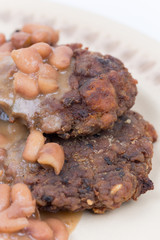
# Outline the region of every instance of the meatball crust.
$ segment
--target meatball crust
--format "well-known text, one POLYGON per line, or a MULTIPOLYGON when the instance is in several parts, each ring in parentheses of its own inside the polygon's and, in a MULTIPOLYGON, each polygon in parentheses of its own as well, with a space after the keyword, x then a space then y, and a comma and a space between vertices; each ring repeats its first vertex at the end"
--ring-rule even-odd
POLYGON ((57 70, 58 82, 58 88, 57 92, 46 94, 40 94, 33 99, 29 99, 29 100, 15 92, 13 88, 13 79, 12 74, 18 70, 10 56, 2 56, 0 59, 1 72, 6 74, 2 75, 2 84, 0 88, 0 106, 9 115, 9 120, 13 122, 17 118, 21 119, 31 130, 33 128, 42 130, 45 133, 58 133, 62 138, 76 137, 82 135, 95 134, 101 130, 111 128, 118 117, 133 106, 137 92, 136 84, 137 82, 126 69, 121 61, 109 55, 104 55, 95 52, 91 52, 87 49, 82 49, 80 44, 67 45, 72 48, 73 54, 70 66, 63 71, 57 70))
MULTIPOLYGON (((96 213, 102 213, 109 209, 114 209, 118 207, 123 203, 131 199, 137 199, 138 196, 153 188, 153 184, 148 175, 152 167, 151 161, 153 153, 153 143, 156 139, 157 135, 153 127, 147 122, 137 113, 130 111, 119 118, 112 129, 103 131, 92 136, 73 138, 68 139, 67 141, 54 135, 46 135, 47 142, 57 142, 63 147, 65 155, 65 163, 59 175, 56 175, 53 168, 41 166, 37 163, 27 166, 22 159, 22 155, 19 153, 19 149, 23 149, 23 144, 25 144, 25 139, 18 141, 10 149, 8 156, 15 156, 15 166, 6 167, 6 176, 14 182, 24 182, 29 186, 35 199, 40 209, 55 212, 61 210, 79 211, 87 209, 91 209, 96 213), (19 169, 18 172, 13 173, 13 169, 19 169)), ((8 163, 6 158, 5 163, 8 163)))
MULTIPOLYGON (((112 127, 117 118, 133 106, 137 92, 136 84, 137 82, 126 69, 121 61, 109 55, 104 56, 99 53, 90 52, 87 49, 75 48, 75 45, 70 45, 74 51, 73 59, 74 63, 73 71, 69 77, 69 82, 71 90, 64 95, 60 102, 56 102, 56 106, 54 112, 61 120, 62 124, 60 129, 56 130, 59 135, 64 138, 75 137, 82 135, 94 134, 98 132, 102 129, 107 129, 112 127)), ((41 107, 43 111, 48 112, 48 118, 41 118, 40 123, 43 132, 52 133, 51 122, 53 111, 53 104, 54 100, 51 98, 45 98, 44 104, 42 101, 41 107)))

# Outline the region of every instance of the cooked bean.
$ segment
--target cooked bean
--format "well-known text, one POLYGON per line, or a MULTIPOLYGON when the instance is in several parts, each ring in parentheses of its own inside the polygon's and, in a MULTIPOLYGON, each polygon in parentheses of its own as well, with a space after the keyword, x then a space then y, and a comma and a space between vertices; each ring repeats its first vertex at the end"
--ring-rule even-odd
POLYGON ((8 141, 7 137, 2 134, 0 134, 0 148, 2 148, 6 146, 8 142, 8 141))
POLYGON ((4 44, 6 41, 5 35, 2 33, 0 33, 0 45, 4 44))
POLYGON ((4 170, 0 169, 0 178, 3 174, 3 171, 4 170))
POLYGON ((26 24, 22 27, 22 31, 29 33, 31 33, 31 34, 35 31, 41 29, 46 30, 50 29, 49 30, 51 29, 52 31, 52 28, 48 26, 40 24, 38 24, 32 23, 34 24, 30 23, 32 24, 26 24))
POLYGON ((18 183, 13 186, 11 190, 11 194, 10 193, 10 188, 9 186, 4 184, 0 186, 0 196, 3 196, 3 201, 2 203, 0 199, 0 208, 1 206, 3 210, 5 205, 5 210, 1 211, 0 214, 0 232, 10 233, 15 232, 16 232, 25 228, 29 225, 29 223, 26 217, 30 217, 35 211, 36 202, 32 198, 31 192, 27 186, 27 185, 20 183, 18 183), (10 195, 11 195, 11 199, 12 203, 9 207, 10 201, 10 195), (7 201, 4 200, 7 198, 7 201))
POLYGON ((59 39, 59 31, 54 31, 52 34, 52 43, 53 45, 57 43, 59 39))
POLYGON ((5 184, 0 184, 0 212, 4 210, 9 207, 10 203, 10 195, 11 189, 9 185, 5 184))
POLYGON ((53 233, 53 232, 49 226, 48 225, 48 224, 43 221, 37 220, 29 220, 29 224, 26 230, 27 230, 28 234, 29 234, 34 238, 37 240, 53 240, 55 239, 53 233))
POLYGON ((47 58, 50 54, 52 51, 51 47, 46 43, 42 42, 34 44, 30 47, 33 48, 35 48, 39 54, 40 54, 42 58, 47 58))
POLYGON ((32 33, 31 40, 33 44, 35 43, 44 42, 50 44, 51 44, 52 40, 52 35, 49 31, 41 29, 40 29, 38 30, 37 30, 32 33))
POLYGON ((3 163, 5 159, 6 155, 6 150, 4 148, 0 148, 0 163, 3 163))
POLYGON ((58 86, 57 81, 49 78, 45 78, 41 76, 39 76, 38 81, 40 92, 44 94, 56 92, 58 90, 58 86))
POLYGON ((35 207, 36 201, 34 200, 32 201, 30 201, 26 203, 23 203, 13 202, 9 208, 7 210, 7 214, 9 218, 18 218, 25 217, 29 218, 35 211, 35 207))
POLYGON ((57 71, 50 65, 48 64, 44 64, 40 66, 39 72, 38 83, 40 92, 44 94, 50 93, 54 92, 58 90, 58 86, 57 81, 58 75, 57 71))
POLYGON ((25 24, 22 28, 21 30, 23 31, 31 34, 35 31, 40 28, 41 25, 39 24, 32 24, 28 23, 30 24, 25 24))
POLYGON ((13 85, 14 87, 15 92, 22 96, 24 98, 28 99, 32 99, 36 98, 39 93, 38 83, 37 83, 36 79, 32 78, 34 77, 21 72, 18 72, 13 75, 14 77, 13 85))
POLYGON ((31 162, 36 162, 37 158, 38 158, 38 154, 40 150, 44 144, 45 140, 45 138, 41 132, 36 130, 33 130, 28 137, 26 143, 25 148, 23 152, 23 157, 26 161, 31 162))
POLYGON ((55 171, 55 173, 57 176, 60 172, 64 164, 64 153, 63 149, 59 144, 55 143, 46 143, 42 148, 39 153, 39 156, 37 161, 41 164, 44 164, 49 165, 53 167, 55 171))
POLYGON ((56 44, 59 39, 59 32, 57 31, 53 31, 53 29, 41 29, 34 31, 32 34, 31 40, 33 44, 36 43, 43 42, 48 44, 52 44, 52 45, 56 44))
POLYGON ((26 47, 30 46, 31 42, 31 34, 30 34, 23 32, 19 31, 21 32, 17 32, 13 33, 13 34, 11 38, 12 43, 15 48, 17 49, 26 47))
POLYGON ((16 50, 13 50, 11 54, 12 57, 17 66, 22 72, 27 73, 33 73, 38 71, 39 67, 39 66, 42 62, 42 59, 40 55, 36 50, 36 49, 30 47, 28 48, 24 48, 16 50))
POLYGON ((12 202, 25 203, 29 202, 27 201, 32 201, 33 199, 32 200, 32 195, 30 190, 27 185, 26 185, 22 183, 18 183, 14 185, 13 186, 11 192, 11 196, 12 202))
POLYGON ((52 39, 48 39, 51 41, 46 43, 48 43, 55 44, 59 39, 59 32, 52 29, 52 27, 44 25, 36 24, 27 24, 23 26, 22 31, 33 34, 35 34, 33 33, 39 30, 42 30, 47 32, 51 34, 49 34, 51 38, 52 39))
POLYGON ((1 212, 0 213, 0 232, 3 233, 9 233, 16 232, 22 229, 23 229, 28 226, 28 220, 25 218, 14 218, 12 219, 8 217, 8 209, 5 210, 1 212))
POLYGON ((11 207, 9 214, 11 218, 11 216, 18 217, 30 217, 35 211, 35 209, 36 205, 35 200, 33 200, 31 192, 27 186, 28 185, 26 185, 22 183, 16 183, 12 188, 11 193, 11 197, 13 204, 11 205, 12 209, 11 207), (17 208, 19 205, 19 211, 17 208))
POLYGON ((7 42, 3 44, 0 46, 0 52, 11 52, 14 48, 12 42, 7 42))
POLYGON ((54 235, 56 240, 68 240, 69 236, 68 230, 67 229, 64 223, 61 221, 60 220, 51 218, 52 219, 47 219, 46 221, 47 223, 53 231, 54 235))
POLYGON ((66 46, 58 46, 60 47, 56 47, 53 53, 54 54, 51 54, 49 58, 49 62, 50 64, 56 66, 58 69, 62 70, 66 68, 70 65, 72 54, 73 56, 73 52, 72 49, 66 46))

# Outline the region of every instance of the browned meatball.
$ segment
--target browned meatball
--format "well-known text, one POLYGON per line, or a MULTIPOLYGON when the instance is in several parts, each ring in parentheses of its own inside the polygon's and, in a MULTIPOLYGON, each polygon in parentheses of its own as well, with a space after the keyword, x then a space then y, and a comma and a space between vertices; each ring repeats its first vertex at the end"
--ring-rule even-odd
MULTIPOLYGON (((104 55, 95 52, 91 52, 86 49, 82 49, 80 44, 67 45, 73 50, 73 54, 70 66, 63 70, 57 70, 58 82, 58 89, 56 92, 47 94, 40 94, 33 99, 26 99, 24 98, 13 90, 13 81, 12 74, 17 71, 13 61, 10 56, 1 56, 0 63, 1 72, 3 75, 1 79, 0 96, 0 105, 9 116, 10 120, 12 121, 16 118, 21 118, 29 128, 35 128, 40 129, 45 133, 57 133, 64 138, 75 137, 81 135, 85 135, 97 133, 102 129, 107 129, 111 127, 118 117, 133 106, 137 92, 136 82, 121 61, 109 55, 104 55)), ((20 76, 25 78, 24 84, 28 82, 25 74, 17 74, 15 78, 17 80, 20 76)), ((36 73, 29 75, 28 80, 32 82, 33 74, 35 77, 36 73)), ((36 88, 36 92, 35 97, 38 93, 35 84, 34 82, 32 86, 36 88)), ((22 82, 22 79, 20 84, 16 82, 16 90, 22 82)), ((26 89, 22 90, 19 92, 23 95, 26 89)), ((30 94, 32 94, 33 89, 31 89, 30 94)), ((27 84, 27 92, 29 86, 27 84)))
POLYGON ((86 209, 91 209, 97 213, 102 213, 107 210, 119 207, 122 203, 131 199, 136 199, 140 194, 144 193, 148 190, 153 189, 153 184, 148 175, 152 167, 151 160, 153 153, 153 149, 152 142, 156 140, 157 136, 154 128, 137 113, 129 111, 118 119, 113 128, 109 130, 101 132, 92 136, 81 137, 64 140, 51 135, 47 136, 47 142, 56 142, 63 146, 65 157, 65 163, 59 175, 55 175, 53 168, 41 166, 37 163, 30 165, 22 160, 22 153, 26 139, 24 136, 18 140, 10 147, 5 163, 7 165, 9 161, 11 163, 5 167, 6 171, 5 173, 7 178, 10 183, 19 181, 27 184, 30 188, 34 197, 37 201, 39 207, 48 211, 54 211, 65 210, 78 211, 86 209))

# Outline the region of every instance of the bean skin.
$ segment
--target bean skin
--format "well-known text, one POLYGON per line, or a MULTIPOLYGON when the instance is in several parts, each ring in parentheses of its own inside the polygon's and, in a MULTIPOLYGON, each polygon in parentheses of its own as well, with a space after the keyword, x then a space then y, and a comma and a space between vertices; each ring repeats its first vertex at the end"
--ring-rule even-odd
POLYGON ((9 139, 7 139, 7 137, 2 134, 0 134, 0 148, 5 148, 9 141, 9 139))
POLYGON ((10 197, 11 189, 9 185, 5 184, 0 184, 0 212, 4 210, 9 207, 10 203, 10 197))
POLYGON ((49 59, 49 63, 54 66, 61 70, 65 69, 65 68, 69 67, 73 53, 72 49, 66 46, 58 46, 60 47, 56 47, 52 55, 50 55, 49 59))
POLYGON ((27 99, 33 99, 37 97, 39 93, 39 89, 37 81, 32 76, 25 74, 21 72, 18 72, 13 75, 14 79, 13 83, 14 91, 24 98, 27 99))
POLYGON ((23 229, 28 227, 29 223, 27 219, 28 218, 35 212, 36 203, 35 200, 33 200, 31 192, 28 187, 28 186, 22 183, 18 183, 14 185, 13 184, 12 190, 8 185, 4 184, 0 184, 0 197, 3 199, 0 199, 0 233, 10 233, 17 232, 23 229))
POLYGON ((2 33, 0 33, 0 46, 6 42, 6 39, 4 34, 2 33))
POLYGON ((63 167, 64 163, 64 158, 65 160, 63 148, 58 144, 56 143, 46 143, 42 148, 39 153, 39 156, 37 161, 41 164, 45 164, 50 166, 54 168, 56 176, 57 175, 58 175, 63 167))
POLYGON ((38 43, 36 43, 31 46, 31 48, 32 48, 36 49, 39 54, 40 54, 43 59, 47 58, 51 53, 52 52, 52 48, 46 43, 42 42, 38 43))
POLYGON ((12 219, 8 217, 8 209, 5 210, 1 212, 0 213, 0 233, 12 233, 20 230, 23 229, 28 226, 28 220, 25 218, 14 218, 12 219))
POLYGON ((44 25, 38 24, 27 24, 23 26, 22 31, 32 34, 33 38, 32 39, 33 43, 43 41, 41 40, 45 41, 45 42, 53 45, 56 44, 59 39, 59 31, 54 30, 52 27, 44 25), (44 34, 44 32, 48 33, 48 37, 47 34, 44 34), (37 33, 34 32, 38 31, 37 32, 37 33), (43 35, 43 40, 42 38, 43 35), (44 37, 45 36, 45 39, 44 37))
POLYGON ((12 218, 23 217, 30 217, 35 211, 36 204, 35 200, 33 200, 31 192, 27 185, 26 185, 22 183, 16 183, 12 188, 11 193, 11 197, 12 203, 10 207, 8 215, 12 218))
POLYGON ((22 183, 18 183, 14 185, 13 185, 11 193, 11 198, 13 203, 14 202, 23 203, 23 205, 29 201, 32 201, 32 196, 30 191, 27 185, 26 185, 22 183))
POLYGON ((56 240, 68 240, 69 236, 68 230, 67 229, 64 223, 58 219, 51 218, 46 220, 47 223, 53 231, 54 235, 56 240))
POLYGON ((32 23, 34 24, 30 23, 32 24, 26 24, 22 27, 22 31, 29 33, 31 33, 31 34, 36 31, 39 30, 45 30, 52 31, 53 29, 49 26, 40 24, 32 23))
POLYGON ((33 130, 28 137, 26 143, 25 148, 23 152, 23 156, 24 160, 28 161, 29 162, 36 162, 37 158, 38 158, 38 154, 40 150, 44 144, 45 140, 45 138, 41 132, 36 130, 33 130))
POLYGON ((37 240, 55 240, 54 235, 52 230, 48 225, 46 222, 38 220, 29 220, 29 224, 26 230, 27 230, 28 234, 29 234, 37 240))
POLYGON ((38 83, 40 92, 44 94, 55 92, 58 90, 58 85, 57 81, 58 79, 58 75, 57 71, 50 65, 48 64, 44 64, 40 66, 39 72, 38 83))
POLYGON ((32 48, 28 47, 30 48, 24 48, 16 50, 13 50, 11 54, 12 57, 19 70, 23 72, 28 74, 30 73, 34 73, 38 71, 39 67, 39 66, 42 62, 42 58, 38 52, 37 53, 36 49, 32 48))
POLYGON ((51 35, 50 31, 41 29, 40 30, 36 30, 36 31, 32 33, 31 40, 33 44, 36 43, 42 42, 46 43, 51 44, 52 40, 52 33, 51 35))
POLYGON ((14 48, 12 42, 6 42, 0 46, 0 52, 11 52, 14 48))
POLYGON ((27 47, 31 45, 31 34, 30 34, 23 32, 16 32, 12 34, 11 41, 13 45, 16 49, 27 47))

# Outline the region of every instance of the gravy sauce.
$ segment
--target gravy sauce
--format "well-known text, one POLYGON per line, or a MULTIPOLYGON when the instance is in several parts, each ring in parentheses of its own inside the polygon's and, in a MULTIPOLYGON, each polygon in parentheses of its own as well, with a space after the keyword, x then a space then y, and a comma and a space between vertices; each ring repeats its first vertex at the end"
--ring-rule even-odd
POLYGON ((35 114, 37 114, 40 108, 40 104, 47 98, 50 98, 55 99, 59 101, 64 95, 67 92, 71 90, 69 83, 69 77, 74 67, 74 60, 72 60, 70 65, 67 69, 62 71, 58 71, 59 76, 58 81, 59 88, 57 92, 44 95, 43 94, 39 94, 35 99, 31 100, 29 100, 25 99, 17 94, 14 93, 13 86, 13 73, 17 71, 16 65, 9 54, 7 55, 0 53, 0 105, 5 112, 10 116, 22 117, 23 119, 27 121, 29 119, 33 118, 35 114))
MULTIPOLYGON (((81 212, 76 213, 68 212, 60 212, 55 214, 53 213, 42 212, 41 211, 40 216, 43 221, 48 218, 56 218, 64 222, 68 230, 69 234, 71 234, 77 225, 80 220, 83 213, 81 212)), ((22 231, 18 233, 6 234, 8 233, 0 233, 0 240, 37 240, 32 237, 28 235, 22 231)), ((57 238, 56 240, 58 240, 57 238)))
POLYGON ((11 177, 7 177, 8 174, 14 176, 23 176, 29 167, 31 167, 29 163, 25 162, 22 158, 22 155, 28 133, 28 132, 25 126, 24 126, 18 122, 13 123, 9 123, 5 121, 0 120, 0 148, 3 148, 7 151, 7 155, 5 159, 4 165, 5 167, 0 167, 3 172, 3 173, 0 177, 0 182, 8 183, 12 182, 13 179, 11 177), (5 170, 5 168, 6 166, 8 170, 5 170), (11 172, 12 174, 9 173, 11 172))
POLYGON ((56 218, 64 222, 70 234, 72 233, 80 220, 82 216, 83 212, 77 212, 73 213, 75 212, 64 211, 56 213, 43 212, 41 211, 40 213, 41 219, 45 221, 45 219, 50 218, 56 218))
POLYGON ((14 62, 9 53, 8 54, 0 53, 0 105, 7 114, 10 115, 11 108, 13 104, 14 100, 13 85, 13 80, 12 76, 13 74, 16 70, 16 66, 14 62))
MULTIPOLYGON (((8 171, 12 171, 13 175, 19 176, 23 176, 29 167, 30 168, 36 167, 36 164, 32 164, 28 163, 22 159, 22 153, 25 145, 26 139, 28 135, 28 131, 25 126, 19 123, 18 121, 14 123, 9 123, 6 121, 0 120, 0 148, 3 148, 7 150, 7 159, 6 157, 5 163, 8 167, 8 171)), ((52 213, 41 211, 40 214, 40 218, 45 221, 45 219, 50 218, 57 218, 63 221, 65 224, 70 234, 73 230, 74 230, 80 219, 82 215, 82 212, 75 213, 71 212, 64 212, 52 213)), ((34 240, 31 236, 27 236, 22 230, 22 232, 10 234, 4 233, 0 233, 0 240, 34 240)), ((7 171, 6 173, 5 173, 3 168, 0 169, 4 172, 0 177, 0 183, 10 183, 10 179, 6 178, 7 171)), ((1 117, 1 119, 6 119, 5 113, 3 116, 4 118, 1 117)))

